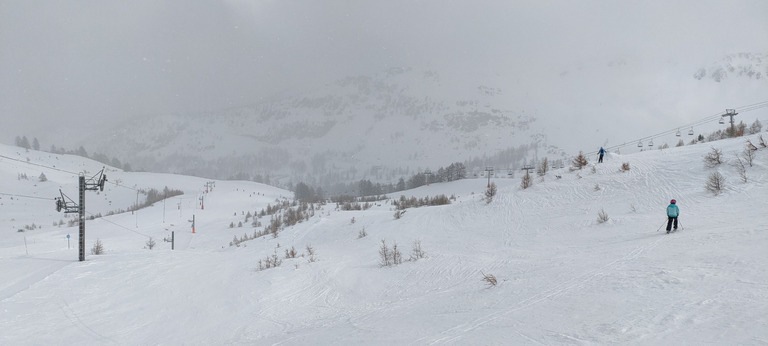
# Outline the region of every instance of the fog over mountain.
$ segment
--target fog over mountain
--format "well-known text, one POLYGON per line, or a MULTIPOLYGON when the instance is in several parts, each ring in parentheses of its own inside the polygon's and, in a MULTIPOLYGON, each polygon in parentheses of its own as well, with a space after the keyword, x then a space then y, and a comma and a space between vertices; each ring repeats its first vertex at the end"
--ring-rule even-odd
MULTIPOLYGON (((178 162, 237 163, 260 166, 250 171, 274 171, 283 162, 285 174, 313 174, 313 162, 324 170, 355 168, 362 173, 377 165, 416 170, 494 155, 510 148, 542 144, 524 158, 592 150, 629 141, 690 123, 727 109, 768 101, 768 4, 764 1, 578 1, 313 1, 167 1, 33 2, 0 0, 0 142, 11 143, 19 134, 40 139, 42 147, 82 147, 119 158, 137 167, 191 172, 178 162), (249 155, 254 161, 238 160, 249 155)), ((765 108, 741 115, 745 122, 768 118, 765 108)))

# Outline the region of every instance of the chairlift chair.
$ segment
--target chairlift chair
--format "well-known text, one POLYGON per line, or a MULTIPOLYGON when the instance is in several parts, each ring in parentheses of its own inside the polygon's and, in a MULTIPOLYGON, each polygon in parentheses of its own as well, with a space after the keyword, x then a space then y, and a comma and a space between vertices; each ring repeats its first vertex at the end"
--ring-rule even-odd
POLYGON ((681 137, 681 133, 679 129, 678 129, 676 133, 677 138, 678 137, 681 137))
POLYGON ((653 145, 653 140, 651 139, 648 144, 649 147, 652 147, 653 145))
POLYGON ((643 145, 642 141, 639 141, 637 145, 639 147, 643 147, 643 145))
POLYGON ((692 126, 690 130, 688 133, 688 135, 692 135, 690 136, 694 135, 694 132, 692 126))
POLYGON ((724 124, 725 122, 723 118, 721 117, 718 123, 720 124, 724 124))

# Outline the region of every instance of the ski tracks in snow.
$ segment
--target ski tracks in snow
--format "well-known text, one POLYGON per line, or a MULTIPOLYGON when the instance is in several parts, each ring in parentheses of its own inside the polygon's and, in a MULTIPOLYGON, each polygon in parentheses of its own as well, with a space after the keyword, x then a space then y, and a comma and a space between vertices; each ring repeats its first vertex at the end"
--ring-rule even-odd
MULTIPOLYGON (((419 339, 415 343, 441 344, 458 342, 468 334, 482 327, 487 324, 521 310, 529 308, 542 302, 556 298, 574 290, 585 287, 590 282, 614 271, 612 270, 636 259, 642 255, 658 246, 666 238, 662 237, 655 237, 655 239, 635 248, 627 254, 608 263, 603 266, 566 280, 557 283, 538 293, 513 303, 510 308, 486 315, 469 322, 448 329, 432 337, 419 339)), ((519 335, 532 342, 543 344, 548 342, 535 340, 518 331, 514 331, 519 335)))

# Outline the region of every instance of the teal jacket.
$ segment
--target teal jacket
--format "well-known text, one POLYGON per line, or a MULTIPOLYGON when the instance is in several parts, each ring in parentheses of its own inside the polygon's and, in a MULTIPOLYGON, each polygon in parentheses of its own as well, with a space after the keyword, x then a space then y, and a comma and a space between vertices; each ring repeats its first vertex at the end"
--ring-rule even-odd
POLYGON ((667 208, 667 213, 669 217, 675 217, 679 216, 679 209, 676 204, 670 204, 667 208))

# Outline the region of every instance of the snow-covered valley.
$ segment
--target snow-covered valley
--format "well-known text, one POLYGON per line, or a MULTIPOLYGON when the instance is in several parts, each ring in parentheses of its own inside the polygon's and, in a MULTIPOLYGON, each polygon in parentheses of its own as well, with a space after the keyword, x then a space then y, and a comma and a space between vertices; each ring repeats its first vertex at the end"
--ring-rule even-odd
POLYGON ((230 246, 234 237, 250 236, 271 222, 269 216, 261 217, 262 226, 253 228, 245 216, 294 197, 290 191, 247 181, 217 181, 206 193, 206 179, 166 174, 136 173, 107 168, 108 182, 103 192, 86 191, 86 210, 89 216, 128 208, 138 200, 136 189, 178 189, 185 193, 141 210, 86 220, 86 261, 78 261, 77 228, 58 221, 72 219, 56 212, 53 198, 63 193, 77 201, 77 172, 96 173, 103 165, 86 159, 0 145, 0 345, 78 344, 83 345, 130 344, 260 344, 302 345, 309 344, 463 344, 768 344, 768 149, 757 150, 745 183, 729 162, 744 150, 746 137, 700 144, 624 155, 609 153, 602 164, 591 163, 582 170, 557 169, 534 179, 533 187, 521 189, 521 172, 492 176, 499 191, 489 204, 485 198, 487 177, 431 185, 389 196, 422 197, 444 195, 454 197, 449 205, 410 208, 397 220, 390 199, 377 202, 368 210, 342 211, 333 203, 315 206, 311 217, 279 232, 230 246), (664 234, 665 208, 673 197, 681 208, 680 231, 664 234), (382 241, 391 247, 395 242, 406 260, 399 265, 380 266, 382 241), (705 188, 708 177, 717 170, 727 178, 724 190, 717 196, 705 188), (707 169, 703 158, 714 148, 722 151, 727 163, 707 169), (260 270, 259 265, 276 254, 282 265, 260 270), (90 250, 98 238, 104 244, 105 254, 92 256, 90 250), (426 256, 411 261, 413 244, 419 244, 426 256), (294 259, 284 256, 293 247, 298 254, 294 259), (146 248, 150 237, 158 242, 152 250, 146 248), (173 231, 175 249, 166 241, 173 231), (484 279, 490 275, 497 279, 495 286, 484 279), (601 210, 610 218, 598 223, 601 210), (36 228, 18 232, 33 223, 36 228), (42 172, 48 181, 38 181, 42 172))

